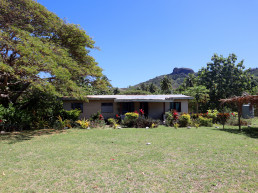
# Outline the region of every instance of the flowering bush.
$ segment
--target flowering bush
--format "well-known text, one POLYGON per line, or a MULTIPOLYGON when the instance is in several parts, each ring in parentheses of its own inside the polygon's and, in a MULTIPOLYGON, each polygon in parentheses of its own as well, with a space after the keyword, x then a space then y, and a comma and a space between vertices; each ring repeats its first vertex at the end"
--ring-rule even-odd
POLYGON ((199 119, 200 126, 203 126, 212 127, 213 123, 212 122, 212 118, 202 117, 204 116, 199 116, 198 121, 199 119))
POLYGON ((116 124, 117 124, 117 120, 113 118, 109 118, 108 120, 108 124, 112 127, 116 124))
POLYGON ((225 124, 230 117, 230 114, 228 113, 218 113, 217 116, 218 123, 219 121, 222 125, 226 125, 225 124))
POLYGON ((79 124, 81 128, 85 129, 89 127, 90 125, 90 121, 83 119, 84 120, 79 120, 75 122, 79 124))
POLYGON ((191 124, 191 118, 189 114, 184 114, 186 113, 183 114, 179 117, 178 122, 180 127, 185 127, 191 124))
POLYGON ((66 119, 64 121, 60 115, 57 117, 57 118, 56 122, 54 126, 56 129, 60 129, 71 128, 72 126, 71 125, 71 121, 66 119))
POLYGON ((139 114, 135 112, 129 112, 125 114, 125 117, 123 121, 122 122, 123 125, 127 127, 135 127, 136 123, 136 121, 139 117, 139 114))
POLYGON ((217 122, 217 114, 219 113, 216 109, 214 110, 210 110, 210 108, 207 112, 207 116, 208 118, 212 118, 212 122, 215 123, 217 122))
POLYGON ((178 120, 179 116, 177 111, 175 110, 174 109, 172 113, 173 117, 173 120, 176 121, 178 120))
POLYGON ((103 120, 104 120, 104 119, 103 115, 99 112, 95 113, 90 116, 90 121, 103 120))
POLYGON ((125 119, 131 120, 135 120, 138 119, 139 115, 138 113, 134 112, 129 112, 125 114, 125 119))
POLYGON ((115 129, 119 126, 118 124, 118 120, 113 118, 109 118, 108 121, 109 125, 115 129))
POLYGON ((117 123, 121 123, 121 118, 117 113, 115 116, 115 119, 117 123))

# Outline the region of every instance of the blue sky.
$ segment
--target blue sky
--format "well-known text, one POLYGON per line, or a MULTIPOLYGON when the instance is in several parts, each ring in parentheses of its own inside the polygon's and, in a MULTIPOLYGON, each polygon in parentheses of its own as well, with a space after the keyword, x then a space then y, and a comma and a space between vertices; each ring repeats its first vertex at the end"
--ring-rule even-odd
POLYGON ((208 63, 214 53, 216 53, 225 57, 234 52, 238 57, 239 61, 244 59, 244 66, 253 68, 258 67, 258 0, 72 0, 37 0, 49 10, 57 14, 59 17, 64 18, 70 23, 79 24, 92 37, 95 42, 95 46, 100 47, 100 51, 94 50, 90 53, 96 60, 103 69, 103 73, 110 79, 113 87, 125 87, 142 82, 160 75, 171 73, 174 67, 187 67, 197 71, 208 63))

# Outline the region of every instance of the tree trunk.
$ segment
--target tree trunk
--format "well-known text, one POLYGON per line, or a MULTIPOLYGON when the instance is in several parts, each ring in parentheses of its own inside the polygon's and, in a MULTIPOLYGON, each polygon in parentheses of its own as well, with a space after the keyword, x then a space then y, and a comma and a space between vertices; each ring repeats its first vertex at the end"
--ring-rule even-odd
POLYGON ((199 110, 199 105, 197 101, 196 107, 197 115, 199 113, 198 108, 199 110))
POLYGON ((240 108, 243 107, 239 105, 238 108, 238 121, 239 127, 239 131, 241 131, 241 118, 240 120, 241 115, 241 111, 240 108))

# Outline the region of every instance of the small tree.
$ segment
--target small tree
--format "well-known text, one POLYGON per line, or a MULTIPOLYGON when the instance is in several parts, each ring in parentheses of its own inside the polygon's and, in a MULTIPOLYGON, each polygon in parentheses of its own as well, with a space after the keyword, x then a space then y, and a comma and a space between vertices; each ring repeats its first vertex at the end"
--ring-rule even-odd
POLYGON ((199 105, 200 103, 204 103, 204 104, 208 102, 209 100, 209 90, 206 89, 205 86, 196 86, 194 87, 189 87, 186 91, 182 92, 186 95, 188 95, 194 97, 194 100, 191 100, 190 102, 195 104, 196 106, 196 112, 199 113, 199 105))
POLYGON ((154 93, 158 92, 159 90, 158 86, 157 86, 153 83, 151 83, 149 87, 149 92, 154 93))

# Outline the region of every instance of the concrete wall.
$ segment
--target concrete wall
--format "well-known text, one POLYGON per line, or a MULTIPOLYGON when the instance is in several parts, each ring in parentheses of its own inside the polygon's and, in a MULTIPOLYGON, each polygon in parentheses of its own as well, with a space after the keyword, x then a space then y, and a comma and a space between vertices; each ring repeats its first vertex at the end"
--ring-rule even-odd
POLYGON ((181 113, 188 113, 188 100, 174 100, 174 102, 181 102, 181 113))
POLYGON ((164 109, 164 103, 162 102, 152 102, 154 103, 150 103, 148 104, 149 110, 149 117, 155 119, 163 119, 164 109))
MULTIPOLYGON (((90 102, 84 102, 83 105, 83 112, 80 116, 80 118, 84 118, 89 119, 91 115, 99 111, 103 115, 105 119, 112 117, 112 118, 115 117, 116 114, 119 114, 118 111, 117 103, 114 103, 113 100, 90 100, 90 102), (101 103, 113 103, 113 113, 102 113, 101 110, 101 103)), ((71 103, 78 103, 81 101, 64 101, 63 104, 64 109, 67 110, 71 110, 71 103)))

